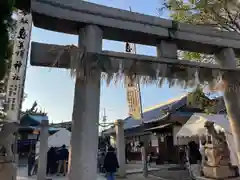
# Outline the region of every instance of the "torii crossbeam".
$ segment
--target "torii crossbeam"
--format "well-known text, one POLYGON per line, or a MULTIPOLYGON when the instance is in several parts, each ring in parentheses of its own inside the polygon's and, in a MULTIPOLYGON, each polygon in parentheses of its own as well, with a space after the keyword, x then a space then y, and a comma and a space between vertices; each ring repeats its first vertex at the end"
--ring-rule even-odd
POLYGON ((206 53, 215 53, 220 47, 229 47, 234 48, 237 53, 240 46, 240 36, 238 33, 230 32, 222 32, 218 31, 214 28, 181 23, 177 23, 171 20, 168 20, 157 17, 127 11, 78 0, 71 0, 67 1, 63 0, 33 0, 31 5, 33 14, 34 24, 37 27, 60 32, 74 34, 79 34, 79 29, 86 26, 88 24, 94 24, 99 26, 103 31, 103 39, 122 41, 155 46, 163 39, 174 39, 176 44, 179 49, 183 50, 206 53))

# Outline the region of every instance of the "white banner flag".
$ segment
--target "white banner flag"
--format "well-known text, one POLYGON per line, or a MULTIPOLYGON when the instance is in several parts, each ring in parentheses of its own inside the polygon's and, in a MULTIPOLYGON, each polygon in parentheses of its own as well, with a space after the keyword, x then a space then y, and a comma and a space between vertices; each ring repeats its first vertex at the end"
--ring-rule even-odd
MULTIPOLYGON (((133 117, 133 118, 137 120, 141 120, 142 113, 141 110, 140 91, 138 85, 139 87, 139 83, 137 82, 131 82, 129 78, 126 77, 125 79, 126 83, 127 96, 127 100, 129 108, 129 115, 133 117)), ((126 52, 136 54, 136 45, 131 43, 126 43, 126 52)))
POLYGON ((27 14, 22 12, 18 12, 17 17, 17 21, 16 32, 14 40, 13 52, 11 62, 10 72, 8 78, 7 91, 6 95, 7 111, 7 120, 16 121, 18 121, 18 118, 21 105, 22 101, 22 96, 26 71, 28 54, 30 40, 32 24, 32 18, 31 14, 27 14))
POLYGON ((126 89, 127 91, 127 100, 129 108, 129 115, 133 117, 133 118, 137 120, 141 120, 141 110, 140 93, 138 87, 136 83, 131 83, 131 81, 127 78, 126 77, 127 85, 126 89))

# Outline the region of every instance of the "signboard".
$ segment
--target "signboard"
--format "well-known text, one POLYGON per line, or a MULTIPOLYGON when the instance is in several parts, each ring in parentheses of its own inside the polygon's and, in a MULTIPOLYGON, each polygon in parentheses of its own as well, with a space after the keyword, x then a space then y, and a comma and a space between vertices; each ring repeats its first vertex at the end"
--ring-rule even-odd
POLYGON ((158 137, 154 135, 151 135, 151 143, 152 147, 158 147, 158 143, 159 145, 158 141, 158 137))
POLYGON ((24 85, 24 81, 26 72, 27 62, 28 51, 29 47, 31 31, 32 23, 32 18, 31 14, 29 14, 22 12, 18 12, 17 17, 16 33, 15 35, 14 42, 13 51, 9 76, 7 87, 6 101, 7 105, 7 119, 13 121, 17 121, 22 100, 22 96, 24 85))
POLYGON ((126 77, 127 84, 127 88, 126 86, 127 92, 127 100, 129 108, 129 115, 133 117, 134 119, 139 120, 141 119, 141 109, 140 98, 140 94, 139 90, 137 86, 138 85, 134 83, 134 84, 130 82, 131 81, 127 78, 126 77))

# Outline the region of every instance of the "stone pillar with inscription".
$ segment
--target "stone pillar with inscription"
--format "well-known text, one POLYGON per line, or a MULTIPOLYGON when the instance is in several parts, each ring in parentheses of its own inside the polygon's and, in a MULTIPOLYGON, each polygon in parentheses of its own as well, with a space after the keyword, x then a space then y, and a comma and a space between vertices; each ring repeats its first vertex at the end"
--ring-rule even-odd
POLYGON ((116 120, 115 122, 116 136, 116 140, 117 156, 119 164, 119 170, 118 172, 120 177, 125 177, 126 175, 126 164, 125 147, 125 143, 124 128, 124 124, 123 120, 116 120))
POLYGON ((21 97, 22 92, 25 75, 27 63, 27 59, 30 39, 31 33, 32 22, 32 18, 31 14, 30 14, 20 11, 16 13, 17 15, 16 34, 13 43, 13 53, 11 58, 11 62, 10 71, 8 75, 7 87, 6 100, 6 118, 4 122, 3 128, 1 130, 0 144, 2 148, 5 148, 6 153, 1 155, 1 161, 3 161, 0 168, 1 169, 0 174, 1 179, 8 180, 12 180, 16 179, 17 173, 17 159, 18 157, 16 153, 16 148, 12 148, 12 144, 16 143, 16 138, 15 134, 16 134, 19 121, 19 114, 22 101, 22 95, 21 97))

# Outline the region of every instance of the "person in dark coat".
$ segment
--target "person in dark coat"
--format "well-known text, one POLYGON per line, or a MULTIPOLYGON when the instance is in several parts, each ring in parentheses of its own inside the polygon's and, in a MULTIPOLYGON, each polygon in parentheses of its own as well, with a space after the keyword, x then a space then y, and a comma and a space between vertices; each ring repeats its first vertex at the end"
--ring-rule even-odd
POLYGON ((186 159, 185 155, 185 151, 184 146, 180 146, 179 151, 179 161, 181 162, 179 162, 182 168, 183 166, 184 168, 185 163, 185 159, 186 159))
POLYGON ((54 172, 54 167, 56 163, 56 156, 55 149, 52 147, 51 147, 48 152, 47 155, 47 174, 53 174, 54 172))
POLYGON ((103 152, 102 151, 100 156, 99 163, 99 169, 100 173, 104 173, 104 167, 105 153, 103 152))
POLYGON ((130 161, 129 154, 130 156, 131 148, 131 144, 129 143, 127 143, 125 147, 125 158, 126 164, 130 161))
POLYGON ((58 159, 57 148, 55 147, 53 147, 54 151, 55 163, 54 161, 53 168, 53 174, 56 174, 58 169, 58 159))
POLYGON ((191 174, 195 180, 196 177, 201 175, 201 167, 200 169, 201 163, 200 164, 202 157, 201 158, 201 153, 200 153, 198 145, 193 141, 192 141, 188 144, 189 148, 188 149, 189 159, 191 174))
POLYGON ((35 153, 32 149, 28 155, 28 176, 31 176, 32 175, 31 172, 35 163, 35 153))
POLYGON ((67 172, 67 162, 69 153, 65 145, 63 145, 59 151, 58 154, 58 161, 59 159, 58 164, 59 162, 58 167, 58 171, 57 175, 59 175, 61 172, 62 166, 63 168, 63 176, 65 176, 67 172))
POLYGON ((117 157, 113 147, 110 146, 108 149, 108 151, 105 157, 104 162, 104 166, 103 166, 107 174, 106 173, 107 177, 107 180, 115 180, 114 173, 116 173, 118 168, 119 168, 119 165, 117 157))
POLYGON ((188 143, 189 149, 189 160, 191 164, 197 164, 199 160, 200 162, 201 160, 201 153, 200 153, 198 145, 193 141, 192 141, 188 143))

